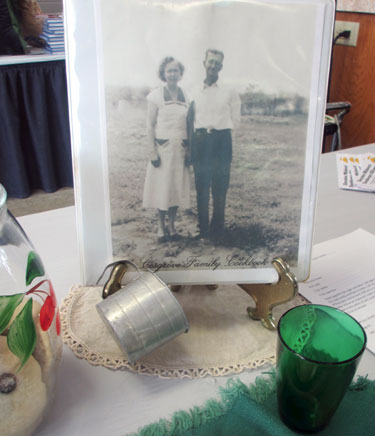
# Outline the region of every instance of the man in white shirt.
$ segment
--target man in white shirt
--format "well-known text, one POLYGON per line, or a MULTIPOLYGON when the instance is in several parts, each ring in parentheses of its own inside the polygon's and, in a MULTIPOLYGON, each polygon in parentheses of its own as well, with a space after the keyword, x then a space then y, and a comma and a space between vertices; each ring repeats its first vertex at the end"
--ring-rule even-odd
POLYGON ((193 102, 190 109, 189 117, 189 123, 192 127, 191 140, 191 159, 194 169, 197 201, 199 233, 196 238, 204 238, 208 237, 213 240, 218 240, 223 234, 225 222, 225 212, 226 198, 230 177, 230 169, 232 158, 232 128, 238 123, 240 116, 240 99, 235 91, 218 83, 219 73, 223 66, 224 55, 220 50, 208 49, 203 64, 206 71, 206 77, 203 84, 193 96, 193 102), (212 193, 213 205, 213 211, 211 221, 209 219, 209 210, 210 188, 212 193))

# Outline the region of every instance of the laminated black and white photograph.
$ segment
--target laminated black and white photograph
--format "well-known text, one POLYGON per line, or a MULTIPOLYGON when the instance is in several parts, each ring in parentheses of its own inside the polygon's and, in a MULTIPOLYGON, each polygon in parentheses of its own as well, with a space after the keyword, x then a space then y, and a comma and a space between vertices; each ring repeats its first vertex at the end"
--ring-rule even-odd
POLYGON ((84 0, 80 5, 65 4, 68 71, 78 230, 84 282, 93 282, 104 265, 113 260, 130 259, 142 269, 156 271, 167 283, 247 283, 272 282, 278 279, 271 262, 278 256, 287 262, 299 280, 306 280, 309 271, 319 156, 321 149, 334 6, 330 0, 292 1, 200 1, 84 0))

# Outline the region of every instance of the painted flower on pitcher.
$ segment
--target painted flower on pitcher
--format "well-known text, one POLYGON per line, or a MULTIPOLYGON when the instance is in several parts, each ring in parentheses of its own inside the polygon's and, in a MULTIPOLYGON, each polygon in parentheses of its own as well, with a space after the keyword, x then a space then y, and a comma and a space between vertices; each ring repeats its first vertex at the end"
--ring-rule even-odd
MULTIPOLYGON (((51 281, 48 279, 43 279, 29 289, 25 294, 21 293, 13 295, 0 296, 0 335, 7 329, 7 344, 10 351, 20 359, 20 371, 34 351, 37 337, 32 313, 33 299, 27 297, 33 295, 41 299, 42 305, 39 314, 39 322, 42 330, 47 331, 51 326, 55 318, 55 327, 58 335, 60 335, 60 319, 56 297, 51 281), (14 317, 16 310, 26 298, 26 301, 18 314, 14 317)), ((28 287, 36 278, 45 276, 45 271, 42 262, 38 254, 34 251, 30 251, 27 262, 25 282, 28 287)))
POLYGON ((45 279, 41 281, 28 291, 27 290, 26 295, 30 295, 32 294, 39 297, 42 301, 42 306, 40 311, 39 316, 40 325, 43 331, 47 331, 50 328, 56 314, 55 327, 58 335, 60 334, 59 331, 58 319, 57 314, 59 313, 57 305, 57 302, 53 286, 50 280, 45 279), (44 290, 42 286, 47 283, 48 285, 48 291, 44 290))

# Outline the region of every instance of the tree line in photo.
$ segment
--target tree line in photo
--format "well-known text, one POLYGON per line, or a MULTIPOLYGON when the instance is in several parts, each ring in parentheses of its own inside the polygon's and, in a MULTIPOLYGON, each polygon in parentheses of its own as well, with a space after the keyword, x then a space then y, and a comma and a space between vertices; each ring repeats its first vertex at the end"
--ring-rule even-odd
MULTIPOLYGON (((284 117, 296 115, 307 115, 308 111, 308 99, 296 93, 271 93, 263 91, 255 85, 250 84, 245 91, 239 93, 241 101, 241 115, 259 115, 280 117, 284 117)), ((108 103, 115 106, 122 100, 132 103, 142 103, 146 104, 146 97, 150 92, 152 88, 147 86, 139 87, 133 87, 123 86, 121 87, 108 87, 106 94, 108 103)))

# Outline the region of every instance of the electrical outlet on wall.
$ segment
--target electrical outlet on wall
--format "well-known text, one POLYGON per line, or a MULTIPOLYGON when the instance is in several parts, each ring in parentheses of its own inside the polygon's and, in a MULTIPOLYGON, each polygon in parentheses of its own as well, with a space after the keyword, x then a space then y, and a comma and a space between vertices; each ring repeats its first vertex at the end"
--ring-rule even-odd
POLYGON ((355 46, 357 45, 357 41, 359 29, 359 23, 357 22, 335 21, 334 34, 334 38, 336 38, 338 34, 339 34, 344 31, 349 31, 350 33, 349 37, 347 38, 341 37, 336 40, 336 44, 350 46, 355 46))

